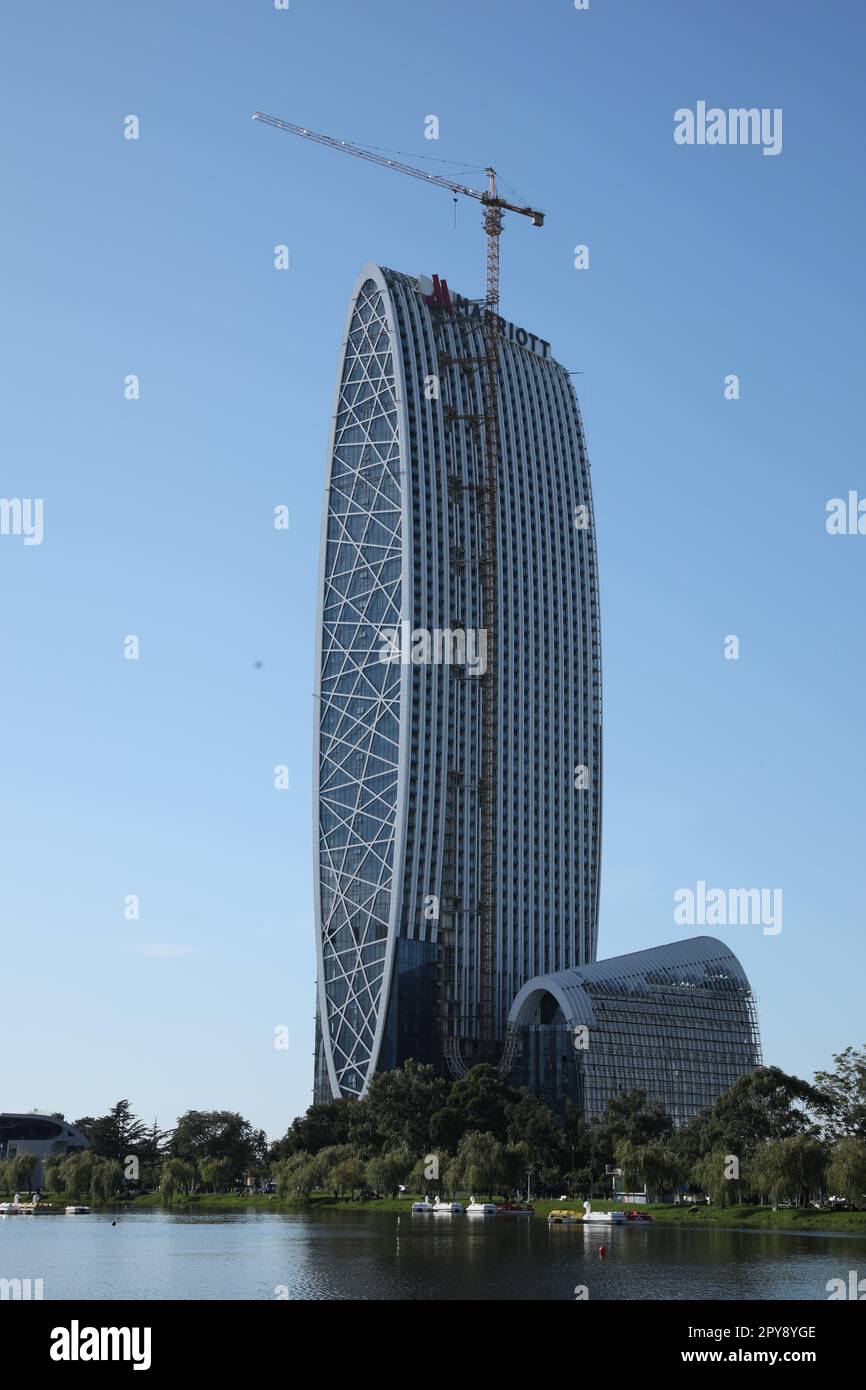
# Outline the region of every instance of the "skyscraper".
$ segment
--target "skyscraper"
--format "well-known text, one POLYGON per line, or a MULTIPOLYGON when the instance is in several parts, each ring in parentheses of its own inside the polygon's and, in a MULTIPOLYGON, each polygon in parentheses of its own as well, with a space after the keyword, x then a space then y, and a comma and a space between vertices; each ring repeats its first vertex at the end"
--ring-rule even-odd
MULTIPOLYGON (((358 279, 347 316, 332 423, 321 555, 316 666, 318 726, 314 765, 314 828, 319 996, 315 1098, 362 1094, 373 1074, 412 1057, 459 1072, 478 1056, 481 973, 479 926, 481 691, 487 652, 479 568, 483 525, 483 305, 449 293, 446 285, 368 264, 358 279)), ((493 986, 494 1032, 501 1045, 514 998, 530 978, 590 963, 596 955, 601 819, 601 681, 597 573, 589 471, 580 415, 570 376, 541 337, 503 319, 500 323, 498 538, 497 862, 493 986)))

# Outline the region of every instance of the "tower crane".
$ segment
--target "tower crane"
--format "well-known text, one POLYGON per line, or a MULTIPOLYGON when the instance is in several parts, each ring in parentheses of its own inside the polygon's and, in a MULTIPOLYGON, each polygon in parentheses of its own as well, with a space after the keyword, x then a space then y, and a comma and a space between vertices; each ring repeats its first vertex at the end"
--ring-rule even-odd
MULTIPOLYGON (((483 496, 483 549, 479 565, 484 626, 487 634, 487 666, 481 681, 482 711, 482 754, 479 781, 481 848, 479 1023, 479 1061, 496 1062, 494 978, 496 921, 497 800, 498 652, 498 569, 497 565, 499 430, 499 333, 500 269, 499 243, 505 211, 527 216, 536 227, 543 226, 544 214, 536 209, 507 201, 497 191, 495 168, 486 167, 487 188, 482 191, 355 145, 257 111, 253 119, 314 142, 447 189, 453 193, 475 199, 483 205, 483 226, 486 237, 486 294, 484 304, 484 358, 475 364, 483 368, 484 482, 478 490, 483 496)), ((466 1073, 460 1057, 458 1038, 446 1039, 446 1050, 453 1069, 466 1073)))

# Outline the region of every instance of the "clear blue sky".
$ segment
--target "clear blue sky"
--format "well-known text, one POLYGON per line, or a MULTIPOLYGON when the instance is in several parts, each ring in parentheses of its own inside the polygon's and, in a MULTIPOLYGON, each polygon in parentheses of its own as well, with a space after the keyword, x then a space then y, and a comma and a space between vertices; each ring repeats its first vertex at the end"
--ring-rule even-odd
POLYGON ((362 143, 481 166, 490 161, 548 217, 542 232, 513 217, 503 240, 503 313, 544 337, 578 378, 593 469, 602 598, 605 764, 601 956, 694 935, 673 922, 673 892, 692 885, 783 888, 785 925, 777 937, 745 925, 715 930, 738 952, 759 996, 766 1059, 805 1075, 863 1036, 864 536, 827 536, 826 500, 866 486, 862 436, 864 286, 861 69, 866 20, 851 0, 592 2, 581 14, 569 0, 442 0, 433 7, 382 0, 296 0, 282 13, 269 0, 51 3, 6 9, 3 108, 2 497, 44 498, 44 543, 0 535, 0 875, 4 1058, 1 1107, 100 1114, 120 1096, 167 1127, 184 1108, 233 1108, 276 1135, 311 1098, 314 997, 310 791, 315 583, 329 411, 347 295, 364 260, 446 276, 454 288, 478 295, 484 266, 478 207, 432 190, 252 122, 256 108, 362 143), (673 111, 696 104, 783 108, 783 150, 675 146, 673 111), (289 534, 272 529, 274 506, 291 507, 289 534), (273 789, 274 764, 291 766, 291 790, 273 789), (273 269, 275 244, 290 246, 291 270, 273 269), (590 270, 573 269, 575 244, 590 246, 590 270), (140 637, 140 661, 123 660, 125 635, 140 637), (740 661, 723 659, 726 634, 741 638, 740 661), (126 895, 140 895, 140 921, 123 919, 126 895), (724 400, 727 373, 740 375, 741 399, 724 400), (140 376, 141 400, 123 399, 128 373, 140 376), (122 138, 126 115, 140 117, 140 140, 122 138), (440 118, 438 145, 422 136, 428 114, 440 118), (274 1027, 289 1026, 289 1051, 273 1048, 274 1027))

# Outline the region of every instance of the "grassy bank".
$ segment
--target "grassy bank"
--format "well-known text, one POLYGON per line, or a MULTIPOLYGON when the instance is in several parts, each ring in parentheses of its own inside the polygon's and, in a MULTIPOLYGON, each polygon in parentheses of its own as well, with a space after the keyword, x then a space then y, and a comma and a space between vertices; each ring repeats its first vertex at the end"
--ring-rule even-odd
POLYGON ((652 1205, 648 1208, 654 1221, 675 1222, 691 1225, 733 1226, 794 1231, 807 1229, 836 1232, 854 1232, 866 1236, 866 1211, 847 1212, 821 1211, 807 1208, 773 1209, 767 1206, 734 1206, 726 1208, 707 1206, 683 1207, 652 1205))
MULTIPOLYGON (((213 1211, 240 1212, 250 1210, 287 1212, 317 1209, 350 1212, 373 1211, 409 1214, 417 1195, 371 1201, 353 1201, 323 1193, 316 1193, 306 1202, 259 1194, 243 1195, 202 1193, 168 1199, 158 1193, 145 1194, 130 1202, 121 1196, 108 1203, 96 1203, 88 1196, 60 1193, 44 1193, 45 1200, 62 1207, 68 1204, 81 1204, 108 1209, 161 1209, 181 1211, 213 1211)), ((820 1212, 813 1209, 782 1209, 775 1211, 769 1206, 735 1206, 724 1208, 704 1205, 688 1206, 651 1204, 646 1208, 654 1222, 683 1224, 703 1227, 707 1225, 788 1231, 810 1230, 842 1233, 849 1232, 866 1235, 866 1212, 820 1212)), ((580 1200, 538 1199, 533 1202, 535 1218, 546 1219, 551 1209, 582 1209, 580 1200)), ((593 1199, 593 1210, 630 1210, 618 1203, 593 1199)))

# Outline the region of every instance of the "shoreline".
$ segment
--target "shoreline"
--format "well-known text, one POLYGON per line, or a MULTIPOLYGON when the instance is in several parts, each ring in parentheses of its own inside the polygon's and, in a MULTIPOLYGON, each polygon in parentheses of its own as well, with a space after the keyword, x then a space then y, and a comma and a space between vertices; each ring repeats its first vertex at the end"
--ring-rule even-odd
MULTIPOLYGON (((416 1196, 361 1201, 316 1194, 306 1201, 261 1194, 195 1194, 168 1199, 158 1193, 148 1193, 131 1201, 123 1196, 103 1203, 70 1194, 43 1194, 43 1199, 61 1212, 66 1205, 78 1203, 91 1206, 94 1211, 164 1210, 168 1212, 213 1211, 239 1212, 250 1211, 272 1211, 280 1213, 321 1211, 411 1213, 412 1202, 420 1199, 416 1196)), ((770 1206, 675 1206, 667 1204, 649 1204, 635 1209, 648 1212, 654 1222, 669 1225, 678 1223, 704 1227, 709 1226, 745 1229, 776 1230, 793 1234, 804 1231, 826 1234, 866 1234, 866 1211, 842 1212, 817 1211, 809 1208, 787 1208, 774 1211, 770 1206)), ((546 1220, 551 1209, 582 1210, 579 1198, 567 1201, 545 1198, 534 1201, 534 1218, 546 1220)), ((629 1205, 599 1199, 593 1201, 593 1210, 632 1210, 629 1205)))

